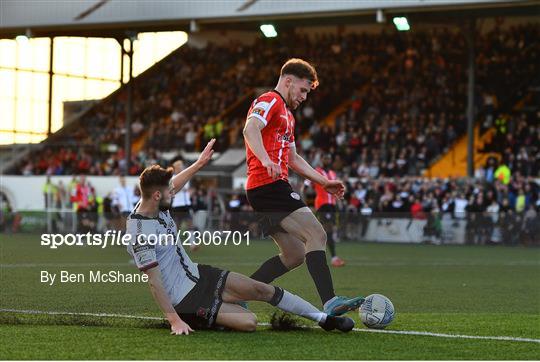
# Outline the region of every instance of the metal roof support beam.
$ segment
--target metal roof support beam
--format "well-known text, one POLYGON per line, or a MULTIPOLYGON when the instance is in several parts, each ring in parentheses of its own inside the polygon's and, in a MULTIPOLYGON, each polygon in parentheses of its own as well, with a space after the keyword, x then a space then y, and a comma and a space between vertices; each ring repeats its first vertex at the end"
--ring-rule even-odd
POLYGON ((125 157, 125 167, 124 174, 129 175, 130 164, 131 158, 131 127, 133 115, 133 57, 134 49, 133 51, 134 41, 137 36, 131 33, 127 33, 129 42, 129 51, 125 51, 123 44, 125 42, 122 42, 122 48, 129 59, 129 68, 128 73, 129 73, 127 85, 127 94, 128 92, 126 108, 125 127, 126 131, 125 136, 125 145, 124 149, 125 157))
POLYGON ((48 123, 47 132, 47 138, 52 134, 52 117, 53 95, 53 80, 54 58, 54 37, 50 37, 50 46, 49 67, 48 76, 49 74, 48 97, 48 110, 47 119, 48 123))
POLYGON ((467 43, 468 53, 468 93, 467 116, 467 173, 468 177, 474 177, 474 133, 475 111, 475 48, 476 26, 476 19, 471 16, 465 28, 465 35, 467 43))

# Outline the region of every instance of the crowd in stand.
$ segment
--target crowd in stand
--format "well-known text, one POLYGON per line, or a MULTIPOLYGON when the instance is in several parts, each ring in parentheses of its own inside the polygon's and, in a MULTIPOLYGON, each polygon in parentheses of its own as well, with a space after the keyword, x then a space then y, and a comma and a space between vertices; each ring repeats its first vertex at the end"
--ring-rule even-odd
MULTIPOLYGON (((19 170, 20 174, 25 176, 46 174, 47 175, 73 175, 82 174, 102 176, 107 175, 118 175, 123 174, 126 167, 126 163, 123 149, 120 149, 114 145, 104 146, 104 150, 97 152, 90 146, 82 144, 81 146, 58 146, 45 147, 41 152, 34 154, 23 161, 19 170)), ((156 164, 168 164, 170 161, 161 157, 161 153, 153 149, 143 150, 132 156, 130 168, 128 173, 131 175, 138 175, 147 165, 156 164)))
MULTIPOLYGON (((432 179, 413 176, 372 178, 368 176, 359 178, 351 178, 338 172, 339 176, 345 181, 347 189, 344 199, 337 202, 338 222, 338 238, 342 240, 361 240, 365 237, 368 223, 371 218, 390 220, 398 218, 407 218, 411 220, 425 220, 426 224, 423 230, 423 239, 435 242, 456 242, 455 235, 443 236, 443 222, 451 229, 464 226, 464 242, 471 244, 516 244, 540 245, 540 184, 532 178, 526 178, 518 174, 511 176, 504 172, 505 164, 496 168, 496 178, 490 181, 486 178, 466 179, 432 179)), ((257 217, 251 210, 242 190, 229 196, 222 216, 224 222, 223 227, 234 227, 243 231, 248 230, 258 235, 257 217)), ((313 207, 314 193, 313 188, 304 188, 303 199, 313 207)), ((295 189, 302 189, 296 185, 295 189)))
MULTIPOLYGON (((137 174, 149 163, 161 159, 162 151, 175 150, 194 151, 208 140, 215 137, 218 141, 215 147, 217 151, 226 149, 232 140, 239 139, 229 135, 232 129, 238 129, 239 120, 229 121, 220 118, 220 114, 251 89, 255 87, 271 87, 277 81, 276 74, 281 64, 292 54, 305 57, 321 63, 319 69, 330 84, 330 79, 338 79, 339 64, 333 64, 331 44, 337 40, 332 37, 318 37, 320 48, 312 47, 307 37, 287 37, 287 45, 278 41, 274 45, 262 40, 257 40, 253 46, 247 46, 233 42, 227 47, 209 45, 203 50, 184 46, 146 75, 142 75, 134 81, 134 121, 131 126, 133 140, 144 137, 146 147, 132 156, 129 174, 137 174)), ((93 108, 81 121, 83 125, 54 141, 62 146, 47 146, 44 151, 25 160, 16 171, 22 174, 57 174, 87 173, 97 175, 119 174, 125 172, 124 152, 122 146, 124 141, 127 93, 125 89, 93 108)), ((352 76, 317 93, 312 100, 319 108, 324 109, 336 104, 338 95, 344 95, 351 87, 352 76)))
MULTIPOLYGON (((496 130, 492 142, 486 146, 485 152, 495 152, 501 157, 489 157, 485 165, 476 165, 475 179, 431 179, 422 177, 406 176, 414 173, 399 166, 408 165, 407 160, 398 158, 396 166, 389 170, 381 167, 375 162, 368 164, 356 161, 362 159, 367 151, 353 152, 347 147, 343 157, 339 154, 335 155, 331 167, 338 171, 338 175, 348 183, 348 191, 344 201, 339 204, 341 212, 363 215, 395 216, 427 219, 434 225, 444 217, 467 220, 467 241, 473 243, 506 242, 515 244, 521 241, 540 243, 540 185, 537 179, 540 174, 540 122, 537 114, 518 113, 512 116, 501 115, 494 117, 496 130)), ((326 153, 324 148, 311 148, 306 157, 311 164, 317 165, 326 153)))
MULTIPOLYGON (((522 112, 518 112, 512 115, 499 114, 494 120, 495 133, 491 142, 484 147, 483 152, 494 152, 500 155, 501 159, 509 168, 513 174, 519 174, 525 176, 540 177, 540 114, 529 114, 522 112)), ((490 180, 494 169, 496 168, 496 161, 490 158, 486 167, 480 170, 480 177, 484 171, 490 180)))
MULTIPOLYGON (((210 45, 203 50, 186 46, 181 48, 163 62, 134 80, 132 139, 135 143, 143 136, 146 140, 146 147, 132 156, 129 174, 138 174, 147 164, 161 160, 160 152, 173 147, 193 151, 202 126, 245 91, 238 82, 229 81, 226 72, 242 54, 236 52, 236 47, 223 48, 210 45)), ((54 142, 61 145, 57 147, 49 146, 36 158, 30 158, 22 164, 21 174, 58 174, 87 173, 97 175, 111 175, 124 173, 126 169, 123 146, 125 133, 127 90, 124 88, 110 98, 99 104, 81 119, 82 126, 68 132, 54 142)), ((216 137, 227 131, 224 125, 225 129, 217 130, 216 137)))
MULTIPOLYGON (((465 45, 460 34, 444 31, 423 34, 406 43, 400 45, 400 38, 390 38, 380 44, 381 49, 369 54, 374 54, 369 64, 386 65, 384 69, 373 72, 369 84, 354 93, 350 106, 338 117, 334 126, 329 126, 319 122, 313 123, 308 136, 301 141, 304 150, 313 155, 321 150, 336 156, 339 169, 346 167, 350 177, 386 177, 410 175, 419 175, 433 160, 450 147, 466 129, 466 75, 462 50, 465 45)), ((538 115, 521 115, 516 119, 503 119, 505 129, 501 131, 503 125, 494 123, 496 114, 511 109, 516 101, 515 96, 536 79, 540 85, 540 45, 533 39, 539 35, 539 26, 524 26, 501 31, 496 29, 486 34, 480 43, 477 61, 478 85, 477 90, 477 117, 486 119, 485 127, 498 127, 496 146, 501 155, 509 151, 501 146, 508 143, 514 156, 504 155, 511 158, 528 153, 528 163, 534 163, 535 154, 525 149, 538 140, 538 115)), ((538 176, 538 166, 530 165, 524 175, 538 176)))
MULTIPOLYGON (((465 131, 466 67, 465 39, 458 30, 435 29, 404 34, 392 32, 368 33, 321 34, 314 36, 291 34, 275 39, 260 39, 250 46, 232 42, 227 46, 208 45, 204 50, 184 46, 134 81, 134 120, 131 126, 132 138, 136 143, 141 137, 144 148, 132 155, 130 174, 137 174, 149 163, 161 159, 161 152, 169 150, 195 151, 208 139, 215 137, 219 139, 218 152, 242 137, 229 135, 242 123, 243 119, 222 117, 221 113, 252 88, 259 87, 271 88, 275 85, 277 72, 284 60, 290 57, 303 57, 317 65, 321 85, 296 113, 298 135, 304 135, 300 145, 306 150, 315 147, 336 154, 347 164, 356 162, 355 168, 379 176, 417 174, 450 145, 465 131), (351 97, 350 107, 330 126, 322 124, 322 120, 338 103, 351 97), (351 155, 361 155, 351 161, 351 155)), ((80 125, 54 140, 59 146, 46 145, 43 151, 26 159, 14 172, 22 174, 61 174, 84 173, 99 175, 119 174, 126 171, 123 148, 125 129, 127 91, 123 89, 105 101, 101 102, 82 118, 80 125)), ((483 108, 495 108, 503 103, 504 94, 513 94, 538 72, 538 26, 526 25, 503 30, 497 29, 478 37, 478 94, 483 108)))
MULTIPOLYGON (((430 179, 412 176, 374 179, 369 177, 360 178, 352 180, 345 177, 347 184, 347 192, 344 199, 337 204, 339 212, 347 216, 343 218, 343 237, 355 239, 359 236, 355 234, 347 235, 348 221, 357 231, 358 221, 367 217, 402 218, 409 218, 429 221, 424 233, 441 239, 441 219, 462 220, 466 222, 466 242, 475 244, 502 243, 516 244, 521 243, 540 244, 540 185, 533 179, 517 175, 506 179, 505 173, 500 171, 496 174, 500 177, 489 183, 486 179, 430 179)), ((309 199, 314 196, 308 193, 305 198, 309 199)), ((361 230, 365 234, 365 224, 361 230)))

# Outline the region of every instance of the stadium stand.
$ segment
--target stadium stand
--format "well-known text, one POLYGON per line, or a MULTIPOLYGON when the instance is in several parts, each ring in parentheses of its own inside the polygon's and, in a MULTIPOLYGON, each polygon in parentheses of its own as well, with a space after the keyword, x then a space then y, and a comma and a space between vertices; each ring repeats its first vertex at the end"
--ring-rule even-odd
MULTIPOLYGON (((320 151, 335 154, 343 164, 345 173, 352 177, 361 176, 393 176, 418 175, 433 161, 446 152, 464 134, 466 126, 465 111, 466 107, 465 100, 466 77, 464 63, 464 54, 458 50, 464 47, 462 36, 456 33, 445 30, 421 34, 404 43, 397 37, 391 37, 382 42, 381 49, 370 49, 370 53, 379 55, 368 64, 387 64, 383 69, 372 72, 369 84, 354 94, 352 104, 339 116, 332 127, 316 123, 310 130, 310 137, 305 139, 304 146, 312 155, 320 151)), ((488 120, 487 128, 495 127, 492 112, 509 112, 517 101, 516 96, 538 81, 540 45, 532 39, 538 35, 539 26, 527 25, 503 31, 492 31, 477 41, 482 45, 477 57, 479 78, 478 95, 484 95, 480 107, 483 111, 483 117, 488 120), (501 78, 506 79, 503 88, 496 80, 501 78)), ((538 115, 532 115, 529 124, 538 120, 538 115)))
MULTIPOLYGON (((275 84, 272 74, 286 58, 295 56, 308 58, 317 65, 322 85, 297 112, 297 131, 302 139, 299 146, 312 155, 320 150, 333 153, 345 164, 345 173, 351 176, 393 176, 418 175, 453 145, 465 131, 466 122, 464 117, 466 84, 464 40, 459 30, 444 28, 406 34, 382 33, 319 34, 313 37, 292 34, 279 40, 260 39, 250 46, 234 42, 226 46, 210 45, 203 49, 185 46, 176 51, 149 71, 134 80, 135 107, 132 131, 135 140, 130 174, 137 174, 149 163, 160 161, 163 151, 194 151, 206 140, 215 136, 220 140, 217 150, 223 150, 240 139, 238 131, 244 119, 221 117, 222 111, 256 88, 269 88, 275 84), (344 112, 328 119, 330 112, 345 103, 344 112)), ((122 88, 93 108, 79 120, 78 125, 45 142, 46 149, 28 157, 11 172, 20 174, 61 174, 82 173, 98 175, 121 174, 125 165, 122 147, 124 135, 126 90, 122 88)), ((503 30, 496 29, 478 37, 479 50, 477 55, 479 80, 478 93, 483 101, 482 109, 501 111, 510 108, 538 74, 538 45, 535 41, 539 32, 538 25, 524 25, 503 30), (504 84, 495 80, 505 78, 504 84)))

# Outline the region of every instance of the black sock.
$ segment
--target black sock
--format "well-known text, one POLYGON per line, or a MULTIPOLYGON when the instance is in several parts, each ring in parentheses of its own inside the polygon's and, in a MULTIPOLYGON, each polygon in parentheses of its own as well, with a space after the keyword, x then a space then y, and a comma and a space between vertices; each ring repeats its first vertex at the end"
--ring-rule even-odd
POLYGON ((269 302, 271 305, 276 306, 280 303, 284 295, 284 291, 282 288, 274 286, 275 289, 274 294, 272 298, 269 302))
POLYGON ((255 280, 265 283, 270 283, 282 275, 288 272, 288 268, 283 264, 279 256, 277 255, 265 261, 258 269, 249 277, 255 280))
POLYGON ((327 242, 328 248, 332 257, 335 257, 336 255, 335 241, 334 241, 333 237, 333 233, 334 232, 331 231, 327 232, 327 242))
POLYGON ((306 254, 306 263, 310 274, 315 284, 322 302, 323 304, 335 296, 331 274, 326 259, 326 254, 324 250, 315 250, 306 254))

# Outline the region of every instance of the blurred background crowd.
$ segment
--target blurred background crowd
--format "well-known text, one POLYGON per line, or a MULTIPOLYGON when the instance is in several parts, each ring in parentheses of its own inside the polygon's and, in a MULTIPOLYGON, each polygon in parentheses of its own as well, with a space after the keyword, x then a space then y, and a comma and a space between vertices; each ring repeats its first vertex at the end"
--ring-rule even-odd
MULTIPOLYGON (((42 150, 33 153, 13 168, 12 173, 23 175, 76 175, 69 184, 46 182, 43 192, 48 208, 71 209, 81 215, 80 228, 92 230, 121 227, 121 218, 135 203, 139 196, 138 189, 125 190, 125 181, 119 180, 119 188, 98 196, 84 175, 138 175, 148 164, 171 164, 171 156, 200 150, 210 138, 217 138, 216 150, 220 152, 244 146, 241 134, 246 110, 241 94, 249 101, 255 96, 254 89, 271 89, 276 83, 276 70, 289 57, 304 57, 317 66, 321 85, 295 113, 297 148, 312 166, 319 166, 322 155, 332 155, 332 168, 347 184, 347 194, 338 204, 342 224, 348 223, 348 215, 393 217, 399 215, 428 221, 425 233, 440 236, 440 222, 445 218, 467 221, 467 243, 499 243, 538 242, 540 219, 539 184, 534 180, 540 177, 540 113, 526 111, 525 86, 540 78, 540 27, 536 24, 500 27, 476 36, 477 85, 475 90, 476 112, 481 134, 491 131, 494 135, 481 151, 492 154, 484 164, 476 164, 475 179, 425 177, 426 169, 453 146, 466 131, 467 76, 465 39, 457 29, 436 28, 408 33, 324 33, 311 36, 293 33, 271 40, 262 38, 249 45, 232 41, 226 46, 208 45, 204 50, 185 45, 134 80, 134 122, 130 125, 134 144, 130 168, 126 166, 124 148, 127 91, 123 88, 96 105, 73 127, 68 127, 46 141, 42 150)), ((257 228, 251 218, 237 219, 233 213, 250 211, 242 190, 222 193, 201 183, 190 186, 192 213, 215 211, 222 225, 240 229, 257 228)), ((15 228, 17 218, 10 212, 8 203, 4 202, 0 220, 4 229, 15 228)), ((303 191, 307 200, 312 200, 314 191, 308 188, 303 191)), ((347 228, 342 228, 341 238, 347 238, 347 228)), ((299 190, 302 184, 293 177, 299 190)))

